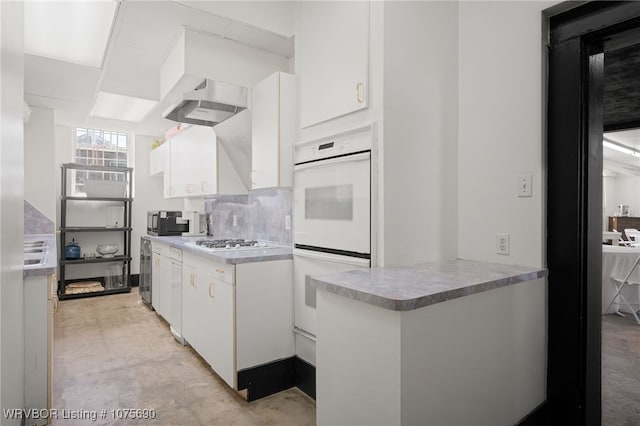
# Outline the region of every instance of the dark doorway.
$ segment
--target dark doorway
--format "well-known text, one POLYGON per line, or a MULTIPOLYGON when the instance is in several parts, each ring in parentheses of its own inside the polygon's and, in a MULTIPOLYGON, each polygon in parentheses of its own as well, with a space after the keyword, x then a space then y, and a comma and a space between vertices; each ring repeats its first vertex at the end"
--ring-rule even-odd
POLYGON ((590 2, 560 13, 553 9, 547 11, 550 34, 549 49, 547 145, 548 182, 547 199, 547 248, 549 275, 549 329, 547 407, 546 424, 599 425, 601 421, 601 366, 602 192, 602 138, 606 115, 603 97, 604 43, 614 35, 640 27, 640 2, 590 2))

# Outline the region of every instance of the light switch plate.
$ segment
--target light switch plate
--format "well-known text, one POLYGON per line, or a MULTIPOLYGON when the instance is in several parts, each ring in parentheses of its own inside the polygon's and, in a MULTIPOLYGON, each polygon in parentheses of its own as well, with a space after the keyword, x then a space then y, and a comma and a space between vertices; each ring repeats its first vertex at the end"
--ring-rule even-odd
POLYGON ((518 178, 518 189, 517 191, 518 197, 532 197, 532 175, 519 175, 518 178))

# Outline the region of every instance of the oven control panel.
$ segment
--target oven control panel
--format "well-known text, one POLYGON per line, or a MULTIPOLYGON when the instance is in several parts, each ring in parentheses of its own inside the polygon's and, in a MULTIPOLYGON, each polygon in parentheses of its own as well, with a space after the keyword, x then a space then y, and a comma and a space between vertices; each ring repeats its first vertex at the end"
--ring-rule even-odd
POLYGON ((371 150, 373 138, 371 126, 353 131, 347 132, 331 137, 327 137, 320 139, 303 143, 296 146, 294 156, 294 164, 298 164, 316 160, 339 156, 364 151, 371 150))

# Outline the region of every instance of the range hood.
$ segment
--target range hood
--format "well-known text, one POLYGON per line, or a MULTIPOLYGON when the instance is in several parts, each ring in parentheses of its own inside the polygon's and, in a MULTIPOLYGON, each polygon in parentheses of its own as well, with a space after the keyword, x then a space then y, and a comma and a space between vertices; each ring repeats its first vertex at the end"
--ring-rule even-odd
POLYGON ((179 104, 171 106, 163 115, 164 118, 178 122, 213 127, 247 108, 247 88, 226 83, 218 82, 206 78, 202 83, 197 86, 194 90, 184 94, 182 100, 179 104))

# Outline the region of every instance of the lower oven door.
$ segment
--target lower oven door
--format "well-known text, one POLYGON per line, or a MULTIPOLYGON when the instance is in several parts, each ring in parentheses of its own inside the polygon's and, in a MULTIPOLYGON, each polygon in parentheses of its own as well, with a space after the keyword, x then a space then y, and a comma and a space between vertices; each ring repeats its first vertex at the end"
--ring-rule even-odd
POLYGON ((316 291, 310 284, 310 276, 315 275, 343 272, 359 268, 366 268, 370 267, 370 260, 354 257, 330 254, 314 251, 299 249, 294 249, 294 324, 296 328, 311 335, 315 336, 316 332, 316 291))
POLYGON ((371 180, 370 151, 359 153, 294 165, 294 188, 295 244, 310 247, 321 247, 345 254, 370 254, 371 180))

